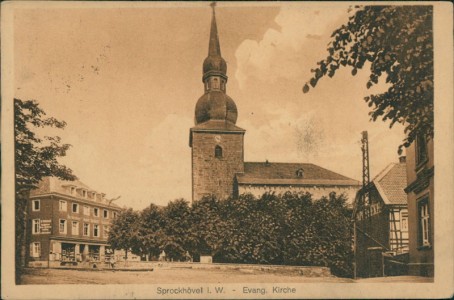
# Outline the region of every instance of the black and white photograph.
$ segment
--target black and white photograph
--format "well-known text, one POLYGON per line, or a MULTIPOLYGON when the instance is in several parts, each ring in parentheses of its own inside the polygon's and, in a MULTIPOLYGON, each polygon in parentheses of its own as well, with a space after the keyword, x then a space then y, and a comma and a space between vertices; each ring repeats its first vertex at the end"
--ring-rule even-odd
POLYGON ((453 296, 453 70, 452 4, 448 2, 240 2, 218 1, 178 2, 88 1, 4 1, 1 6, 2 222, 2 299, 266 299, 313 298, 424 298, 453 296))

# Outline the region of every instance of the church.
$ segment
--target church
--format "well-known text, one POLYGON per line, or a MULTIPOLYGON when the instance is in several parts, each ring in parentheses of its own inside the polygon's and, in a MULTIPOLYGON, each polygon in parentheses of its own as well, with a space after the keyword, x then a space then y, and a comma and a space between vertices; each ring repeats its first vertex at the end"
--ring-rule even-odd
POLYGON ((359 182, 316 165, 308 163, 244 162, 244 137, 246 130, 236 126, 238 110, 234 100, 226 94, 227 76, 227 63, 222 57, 216 22, 215 11, 213 6, 209 43, 208 56, 203 63, 203 74, 202 79, 205 93, 198 99, 195 109, 195 126, 190 129, 189 145, 192 151, 192 202, 197 201, 205 196, 214 195, 218 199, 222 199, 248 193, 259 196, 266 192, 283 193, 287 191, 310 192, 316 200, 333 192, 340 194, 344 193, 351 204, 360 186, 359 182))

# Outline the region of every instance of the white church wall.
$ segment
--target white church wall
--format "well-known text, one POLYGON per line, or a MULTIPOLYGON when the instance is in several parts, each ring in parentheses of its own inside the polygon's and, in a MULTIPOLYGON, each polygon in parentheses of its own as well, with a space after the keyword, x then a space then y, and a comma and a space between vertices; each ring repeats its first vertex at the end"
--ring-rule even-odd
POLYGON ((252 185, 239 185, 239 195, 249 193, 256 197, 260 197, 266 192, 273 192, 277 194, 284 193, 288 191, 293 192, 307 192, 312 194, 312 199, 319 199, 323 197, 323 196, 328 197, 331 192, 335 192, 337 195, 344 194, 347 196, 347 203, 351 206, 354 200, 359 187, 351 186, 325 186, 321 187, 295 186, 274 186, 252 185))

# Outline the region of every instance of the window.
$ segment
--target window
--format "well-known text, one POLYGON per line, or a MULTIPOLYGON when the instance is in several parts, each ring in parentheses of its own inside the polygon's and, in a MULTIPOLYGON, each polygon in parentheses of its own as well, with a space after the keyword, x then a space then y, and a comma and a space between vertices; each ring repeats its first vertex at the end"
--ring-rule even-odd
POLYGON ((75 194, 75 187, 71 187, 70 190, 70 194, 73 195, 75 194))
POLYGON ((93 213, 95 217, 98 217, 99 215, 99 209, 97 208, 93 208, 93 213))
POLYGON ((423 163, 427 160, 427 144, 425 136, 423 134, 419 134, 416 139, 416 164, 417 166, 423 163))
POLYGON ((301 168, 297 170, 296 173, 297 177, 303 178, 304 172, 305 171, 301 168))
POLYGON ((89 216, 90 214, 90 210, 89 206, 84 206, 84 210, 82 211, 84 211, 84 215, 85 215, 89 216))
POLYGON ((63 200, 60 200, 59 203, 59 211, 67 211, 67 202, 63 200))
POLYGON ((216 145, 215 150, 215 158, 222 158, 223 154, 223 152, 222 147, 221 147, 218 145, 216 145))
POLYGON ((36 258, 41 256, 41 251, 40 242, 34 242, 30 244, 30 256, 36 258))
POLYGON ((34 211, 40 211, 40 200, 33 200, 33 204, 32 209, 34 211))
POLYGON ((99 225, 95 224, 94 224, 93 228, 94 232, 93 230, 93 236, 95 237, 99 237, 99 225))
POLYGON ((117 216, 117 212, 113 212, 113 218, 116 218, 117 216))
POLYGON ((67 232, 66 220, 62 219, 60 219, 59 222, 59 233, 63 233, 66 234, 67 232))
POLYGON ((213 89, 217 89, 221 88, 218 86, 220 86, 218 78, 214 78, 213 81, 213 89))
POLYGON ((401 211, 401 231, 408 231, 408 211, 404 210, 406 211, 401 211))
POLYGON ((82 193, 82 195, 85 199, 87 196, 87 191, 83 190, 82 193))
POLYGON ((77 203, 73 203, 72 206, 72 212, 74 213, 78 213, 79 211, 79 205, 77 203))
POLYGON ((424 198, 424 199, 418 202, 418 211, 419 221, 418 234, 419 246, 430 246, 430 218, 429 203, 428 198, 424 198))
POLYGON ((40 219, 33 219, 32 224, 32 234, 39 234, 40 232, 40 219))
POLYGON ((89 236, 89 224, 85 223, 83 225, 83 235, 85 236, 89 236))
POLYGON ((104 218, 108 218, 108 210, 104 210, 103 212, 103 216, 104 218))
POLYGON ((72 235, 79 235, 79 222, 75 221, 72 221, 72 235))

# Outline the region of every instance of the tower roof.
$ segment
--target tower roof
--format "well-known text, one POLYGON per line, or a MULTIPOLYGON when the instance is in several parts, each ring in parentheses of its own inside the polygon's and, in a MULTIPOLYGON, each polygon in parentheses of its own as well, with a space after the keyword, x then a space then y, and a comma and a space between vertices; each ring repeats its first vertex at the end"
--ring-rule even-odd
POLYGON ((232 124, 236 124, 237 118, 238 113, 236 105, 232 98, 222 91, 211 91, 206 93, 200 97, 196 105, 195 114, 195 124, 203 123, 210 120, 219 120, 231 122, 232 124))
MULTIPOLYGON (((212 15, 208 54, 208 55, 203 64, 203 80, 205 87, 205 93, 198 99, 195 109, 195 126, 212 120, 227 122, 235 125, 238 113, 236 105, 232 98, 231 98, 225 93, 227 78, 226 74, 227 68, 225 60, 221 56, 221 51, 217 29, 214 3, 211 5, 213 10, 212 15)), ((231 127, 229 124, 226 128, 231 127)))
POLYGON ((220 75, 226 77, 227 67, 225 60, 222 58, 217 28, 215 12, 215 3, 212 3, 212 17, 209 42, 208 57, 204 60, 203 67, 203 79, 211 75, 220 75))

